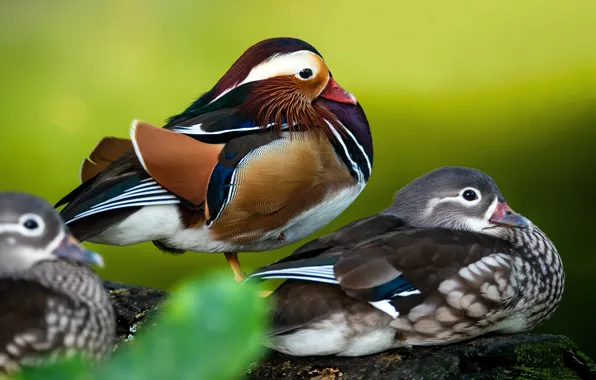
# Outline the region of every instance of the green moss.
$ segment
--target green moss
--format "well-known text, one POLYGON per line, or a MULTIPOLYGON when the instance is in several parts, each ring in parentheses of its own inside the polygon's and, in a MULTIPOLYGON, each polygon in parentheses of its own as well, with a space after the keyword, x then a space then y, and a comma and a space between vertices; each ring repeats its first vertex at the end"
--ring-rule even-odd
POLYGON ((540 342, 524 344, 520 345, 515 348, 516 359, 519 364, 528 363, 534 363, 537 365, 551 367, 564 367, 563 357, 559 353, 566 351, 573 351, 576 347, 570 340, 562 340, 558 342, 549 341, 547 342, 540 342))
POLYGON ((557 379, 578 378, 579 375, 571 363, 572 360, 583 363, 581 372, 596 373, 596 367, 592 359, 579 350, 577 346, 571 341, 567 339, 560 339, 559 341, 537 342, 520 345, 515 348, 515 358, 517 363, 513 367, 521 379, 557 379), (565 358, 570 358, 569 363, 565 358))
POLYGON ((543 368, 520 366, 512 366, 513 372, 517 379, 546 379, 544 380, 553 379, 574 379, 578 378, 577 374, 573 370, 566 368, 543 368))
POLYGON ((595 371, 596 373, 596 365, 592 360, 591 358, 586 355, 586 354, 579 350, 575 350, 575 355, 581 359, 586 365, 589 369, 591 371, 595 371))

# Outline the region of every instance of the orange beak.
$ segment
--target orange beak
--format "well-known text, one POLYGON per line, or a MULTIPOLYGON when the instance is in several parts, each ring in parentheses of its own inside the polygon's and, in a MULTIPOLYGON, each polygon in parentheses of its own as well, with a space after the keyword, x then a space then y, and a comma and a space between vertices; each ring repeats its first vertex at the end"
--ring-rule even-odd
POLYGON ((319 96, 326 99, 333 101, 342 103, 357 104, 355 96, 345 90, 331 77, 328 82, 326 86, 320 94, 319 96))

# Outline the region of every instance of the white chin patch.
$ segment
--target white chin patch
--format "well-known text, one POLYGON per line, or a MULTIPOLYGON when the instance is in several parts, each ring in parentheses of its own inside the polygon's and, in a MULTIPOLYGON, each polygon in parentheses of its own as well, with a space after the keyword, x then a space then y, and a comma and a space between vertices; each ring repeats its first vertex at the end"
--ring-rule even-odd
POLYGON ((486 220, 481 219, 477 218, 467 218, 465 221, 467 228, 472 231, 479 232, 486 228, 493 227, 494 225, 486 220))
POLYGON ((494 213, 498 205, 498 199, 495 197, 494 201, 491 203, 482 219, 478 218, 466 218, 466 224, 469 229, 473 231, 479 232, 486 228, 494 227, 495 225, 489 222, 490 218, 494 213))
POLYGON ((22 248, 19 252, 21 259, 26 267, 28 268, 42 261, 51 260, 56 260, 58 257, 52 254, 44 249, 35 249, 26 247, 28 248, 22 248))

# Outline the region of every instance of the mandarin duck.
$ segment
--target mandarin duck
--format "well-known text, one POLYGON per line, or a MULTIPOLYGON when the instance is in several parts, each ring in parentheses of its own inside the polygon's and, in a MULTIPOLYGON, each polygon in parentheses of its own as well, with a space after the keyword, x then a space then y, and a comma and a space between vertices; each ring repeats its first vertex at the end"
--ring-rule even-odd
POLYGON ((131 140, 105 137, 83 162, 80 174, 81 185, 57 203, 56 207, 66 204, 61 214, 78 240, 110 245, 128 245, 150 241, 163 251, 173 253, 194 252, 223 252, 238 281, 243 275, 236 254, 240 251, 264 251, 283 247, 304 238, 325 226, 353 202, 365 186, 371 173, 373 150, 369 126, 363 110, 354 97, 337 84, 320 53, 306 42, 292 38, 274 38, 259 42, 247 50, 209 92, 205 93, 180 114, 173 116, 162 129, 144 122, 134 121, 130 133, 131 140))
POLYGON ((13 192, 0 193, 0 373, 12 373, 24 367, 42 365, 61 356, 79 355, 94 359, 100 359, 110 352, 115 334, 115 318, 111 303, 101 281, 87 264, 104 265, 101 256, 84 248, 72 237, 51 205, 44 200, 29 194, 13 192))
POLYGON ((392 205, 380 213, 349 224, 336 232, 305 244, 288 257, 253 272, 247 280, 286 279, 274 292, 273 328, 267 337, 266 345, 275 350, 295 356, 313 355, 362 356, 398 347, 445 344, 470 339, 489 332, 513 333, 531 330, 551 316, 561 300, 565 278, 561 259, 553 243, 536 225, 510 208, 493 180, 480 170, 457 167, 443 167, 415 180, 397 192, 392 205))

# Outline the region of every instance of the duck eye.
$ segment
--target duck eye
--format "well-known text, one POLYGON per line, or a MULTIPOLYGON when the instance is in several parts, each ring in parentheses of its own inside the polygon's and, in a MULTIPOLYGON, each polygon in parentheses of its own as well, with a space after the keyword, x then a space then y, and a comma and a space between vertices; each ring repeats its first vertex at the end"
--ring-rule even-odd
POLYGON ((36 220, 32 219, 27 219, 23 222, 23 226, 26 228, 30 230, 34 230, 38 228, 39 226, 39 225, 36 220))
POLYGON ((19 223, 23 228, 22 233, 27 236, 37 236, 41 235, 44 231, 45 225, 43 219, 39 215, 35 214, 25 214, 20 218, 19 223))
POLYGON ((305 80, 310 79, 313 75, 313 71, 309 68, 304 68, 306 69, 302 69, 298 74, 301 79, 305 80))
POLYGON ((467 201, 473 201, 479 198, 477 194, 474 190, 468 189, 463 192, 462 197, 467 201))

